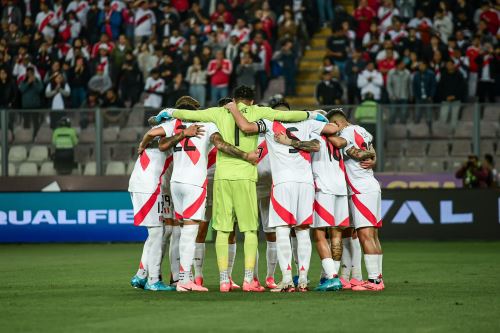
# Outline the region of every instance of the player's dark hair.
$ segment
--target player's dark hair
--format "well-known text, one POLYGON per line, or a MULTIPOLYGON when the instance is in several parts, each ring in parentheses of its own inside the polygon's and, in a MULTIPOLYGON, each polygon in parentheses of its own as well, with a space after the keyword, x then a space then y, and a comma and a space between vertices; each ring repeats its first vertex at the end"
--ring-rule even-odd
POLYGON ((250 101, 255 99, 255 90, 248 86, 243 85, 236 87, 234 90, 233 95, 235 99, 244 100, 248 100, 250 101))
POLYGON ((281 106, 282 106, 288 109, 289 110, 291 109, 289 104, 284 100, 280 100, 268 105, 272 108, 275 109, 281 106))
POLYGON ((219 98, 218 105, 220 107, 222 107, 231 102, 232 102, 232 99, 229 97, 224 97, 220 99, 219 98))
POLYGON ((200 103, 195 99, 190 96, 181 96, 176 102, 174 107, 177 109, 196 110, 200 107, 200 103))
POLYGON ((343 110, 342 108, 334 108, 330 110, 329 110, 326 116, 329 119, 331 119, 335 117, 337 118, 340 117, 344 119, 345 120, 347 120, 347 116, 343 110))

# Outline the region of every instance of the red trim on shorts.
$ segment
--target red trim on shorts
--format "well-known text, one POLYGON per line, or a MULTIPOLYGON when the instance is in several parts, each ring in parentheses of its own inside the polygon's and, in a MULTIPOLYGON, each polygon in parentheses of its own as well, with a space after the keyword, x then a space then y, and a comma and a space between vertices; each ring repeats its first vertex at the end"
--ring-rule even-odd
POLYGON ((164 167, 159 177, 159 181, 155 190, 155 191, 141 208, 134 216, 134 225, 137 226, 141 224, 149 213, 152 208, 157 200, 158 195, 160 194, 160 190, 163 176, 170 165, 173 159, 171 154, 165 161, 164 167))
POLYGON ((271 189, 270 199, 274 210, 283 221, 289 225, 294 225, 298 224, 293 214, 286 209, 280 204, 278 202, 275 198, 274 195, 274 184, 271 189))
POLYGON ((372 212, 358 199, 356 195, 352 195, 351 199, 353 203, 357 209, 374 227, 378 227, 378 223, 376 218, 372 212))
POLYGON ((348 227, 350 226, 350 222, 349 217, 345 218, 338 226, 339 227, 348 227))
POLYGON ((300 225, 311 225, 313 222, 313 214, 310 215, 310 216, 303 221, 300 225))
POLYGON ((335 224, 335 219, 333 215, 327 210, 322 206, 320 204, 316 199, 314 202, 314 211, 327 223, 331 226, 334 226, 335 224))
POLYGON ((203 190, 201 194, 195 201, 192 205, 185 209, 183 213, 183 218, 188 219, 192 217, 200 208, 204 203, 206 199, 207 193, 207 188, 208 178, 207 178, 203 186, 203 190))

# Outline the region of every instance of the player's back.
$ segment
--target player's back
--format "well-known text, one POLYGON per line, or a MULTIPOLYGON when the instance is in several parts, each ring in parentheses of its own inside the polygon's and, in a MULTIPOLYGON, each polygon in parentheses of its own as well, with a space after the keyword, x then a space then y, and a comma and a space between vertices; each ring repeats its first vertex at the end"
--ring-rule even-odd
POLYGON ((272 175, 274 185, 287 182, 308 183, 313 184, 313 179, 311 167, 311 154, 307 152, 288 146, 277 143, 274 139, 274 135, 278 133, 284 133, 290 138, 294 138, 302 141, 306 141, 310 140, 313 133, 320 134, 325 124, 311 120, 294 123, 283 123, 276 121, 263 120, 266 126, 266 140, 269 152, 272 175))
MULTIPOLYGON (((346 180, 349 186, 350 193, 367 193, 380 191, 380 185, 374 176, 373 169, 364 169, 357 160, 350 158, 348 155, 344 154, 344 162, 346 170, 346 180)), ((350 125, 342 129, 340 136, 344 138, 347 142, 347 146, 344 148, 344 152, 348 151, 352 147, 363 150, 369 150, 373 145, 373 136, 361 126, 355 125, 350 125)))
POLYGON ((141 155, 139 155, 135 163, 134 168, 130 177, 128 191, 138 193, 154 193, 161 182, 161 178, 166 170, 170 161, 167 159, 170 153, 161 152, 158 148, 158 144, 159 138, 155 138, 148 148, 145 149, 141 155))
POLYGON ((312 170, 315 183, 318 189, 325 193, 337 195, 347 195, 347 189, 345 177, 345 167, 342 154, 342 150, 337 148, 329 141, 327 137, 322 135, 323 136, 312 136, 320 142, 320 151, 312 153, 312 170))
POLYGON ((206 132, 200 137, 195 137, 185 138, 173 147, 173 159, 174 165, 172 173, 171 181, 181 183, 194 185, 203 187, 207 179, 207 173, 208 155, 213 146, 210 140, 211 135, 218 132, 217 127, 212 123, 200 123, 184 122, 180 120, 175 120, 173 125, 173 135, 194 124, 202 125, 206 132))

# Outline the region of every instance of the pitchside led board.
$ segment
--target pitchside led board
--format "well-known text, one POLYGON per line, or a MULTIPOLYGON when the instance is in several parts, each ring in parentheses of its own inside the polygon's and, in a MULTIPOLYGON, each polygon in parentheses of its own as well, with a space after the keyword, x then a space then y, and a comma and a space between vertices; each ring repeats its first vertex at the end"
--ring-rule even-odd
MULTIPOLYGON (((129 242, 142 241, 147 237, 144 228, 133 226, 133 213, 128 192, 70 192, 48 193, 0 193, 0 243, 51 242, 129 242)), ((382 203, 383 227, 380 233, 382 239, 439 239, 500 239, 500 191, 490 190, 456 190, 434 189, 417 189, 413 190, 384 190, 382 203)))

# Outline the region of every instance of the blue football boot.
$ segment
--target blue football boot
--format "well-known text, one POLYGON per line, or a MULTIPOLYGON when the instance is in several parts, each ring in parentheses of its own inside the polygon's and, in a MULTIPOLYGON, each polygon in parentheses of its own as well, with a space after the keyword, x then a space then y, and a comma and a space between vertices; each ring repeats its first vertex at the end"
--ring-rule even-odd
POLYGON ((145 278, 140 278, 139 276, 135 275, 134 275, 131 280, 130 283, 132 287, 137 288, 144 289, 145 286, 147 282, 147 277, 145 278))
POLYGON ((155 291, 175 291, 176 289, 176 288, 169 285, 165 285, 162 281, 159 281, 153 284, 149 284, 149 282, 146 283, 144 287, 144 290, 155 291))
POLYGON ((319 283, 319 285, 323 284, 324 282, 328 280, 326 277, 321 277, 319 283))
POLYGON ((299 286, 298 285, 298 282, 299 276, 297 275, 295 276, 293 276, 292 280, 295 287, 299 286))
POLYGON ((328 279, 322 283, 321 283, 313 290, 318 291, 337 291, 342 289, 342 284, 339 278, 335 277, 331 279, 328 279))

